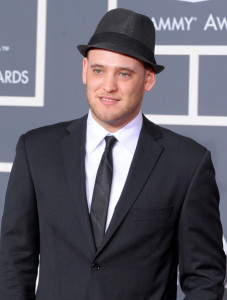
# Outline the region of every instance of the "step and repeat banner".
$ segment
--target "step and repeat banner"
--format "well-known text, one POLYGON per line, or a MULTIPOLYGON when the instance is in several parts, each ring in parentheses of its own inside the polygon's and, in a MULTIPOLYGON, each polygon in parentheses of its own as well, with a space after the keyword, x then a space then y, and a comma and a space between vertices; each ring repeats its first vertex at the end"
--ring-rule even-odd
MULTIPOLYGON (((82 58, 76 48, 77 44, 87 43, 99 20, 107 10, 118 7, 131 9, 146 14, 153 20, 157 34, 157 42, 156 53, 158 63, 165 65, 165 71, 158 75, 156 84, 151 93, 146 94, 143 107, 143 111, 149 119, 181 134, 191 137, 206 146, 211 152, 216 171, 216 176, 220 191, 221 199, 220 208, 225 237, 227 237, 227 181, 227 86, 226 82, 227 74, 227 0, 161 0, 157 1, 135 0, 106 0, 99 1, 77 0, 8 0, 0 2, 0 218, 2 215, 5 192, 15 152, 15 147, 18 139, 21 134, 33 128, 53 123, 77 118, 85 114, 88 108, 85 96, 85 89, 81 80, 82 58)), ((227 252, 226 238, 222 237, 226 254, 227 252)), ((178 299, 182 299, 182 293, 179 288, 178 299)))

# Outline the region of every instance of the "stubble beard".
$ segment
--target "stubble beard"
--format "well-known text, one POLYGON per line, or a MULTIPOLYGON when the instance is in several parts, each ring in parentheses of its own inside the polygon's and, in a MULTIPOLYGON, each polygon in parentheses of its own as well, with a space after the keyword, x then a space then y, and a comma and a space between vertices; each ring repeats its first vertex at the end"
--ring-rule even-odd
POLYGON ((137 105, 128 108, 124 106, 121 110, 115 111, 111 111, 111 107, 109 107, 110 109, 105 112, 100 110, 102 109, 97 105, 96 104, 97 99, 95 99, 96 96, 89 95, 89 92, 87 86, 86 89, 86 93, 88 104, 92 113, 92 115, 97 122, 102 126, 105 128, 111 127, 116 129, 117 130, 124 126, 137 116, 141 108, 142 104, 142 100, 138 101, 137 105))

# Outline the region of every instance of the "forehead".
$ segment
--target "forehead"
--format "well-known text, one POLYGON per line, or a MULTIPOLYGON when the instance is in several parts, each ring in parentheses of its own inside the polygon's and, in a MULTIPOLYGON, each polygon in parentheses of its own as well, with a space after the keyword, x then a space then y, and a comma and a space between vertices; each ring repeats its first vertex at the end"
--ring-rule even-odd
POLYGON ((139 60, 133 57, 116 52, 102 49, 90 49, 88 53, 87 57, 90 64, 96 63, 105 66, 124 66, 133 67, 144 68, 144 64, 139 60))

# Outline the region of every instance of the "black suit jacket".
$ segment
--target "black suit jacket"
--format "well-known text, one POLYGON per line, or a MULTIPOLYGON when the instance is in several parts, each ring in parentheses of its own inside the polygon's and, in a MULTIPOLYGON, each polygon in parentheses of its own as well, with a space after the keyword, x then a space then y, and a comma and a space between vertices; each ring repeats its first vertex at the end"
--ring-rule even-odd
POLYGON ((85 190, 85 170, 84 166, 85 150, 86 116, 73 122, 67 122, 34 130, 22 136, 18 142, 16 155, 7 191, 1 231, 0 258, 0 300, 7 300, 172 300, 176 299, 177 267, 179 262, 180 281, 187 300, 222 300, 225 271, 225 257, 222 247, 222 231, 219 214, 219 196, 215 180, 214 171, 209 152, 203 147, 190 139, 178 135, 168 130, 155 125, 145 118, 132 164, 123 190, 110 224, 99 249, 96 251, 90 223, 85 190), (40 269, 38 289, 35 296, 35 283, 40 256, 40 269))

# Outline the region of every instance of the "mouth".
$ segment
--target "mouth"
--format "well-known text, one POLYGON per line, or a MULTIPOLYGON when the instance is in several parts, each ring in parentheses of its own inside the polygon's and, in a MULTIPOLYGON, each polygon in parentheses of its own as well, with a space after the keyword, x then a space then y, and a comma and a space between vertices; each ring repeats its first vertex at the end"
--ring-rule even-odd
POLYGON ((114 102, 119 101, 119 99, 114 97, 99 96, 99 98, 101 101, 114 102))
POLYGON ((119 101, 121 99, 117 98, 108 96, 100 96, 98 97, 102 103, 107 104, 115 103, 119 101))

